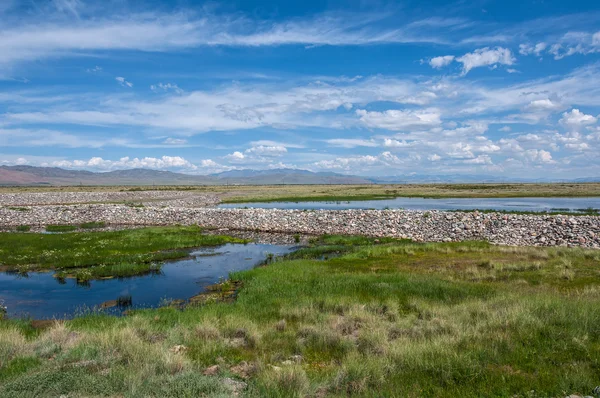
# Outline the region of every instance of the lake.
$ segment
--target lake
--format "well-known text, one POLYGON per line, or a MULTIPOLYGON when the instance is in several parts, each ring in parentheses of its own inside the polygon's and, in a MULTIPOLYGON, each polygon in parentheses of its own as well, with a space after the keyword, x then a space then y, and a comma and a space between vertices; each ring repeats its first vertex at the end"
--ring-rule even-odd
POLYGON ((262 202, 227 204, 220 204, 219 208, 241 208, 245 207, 252 208, 277 209, 316 209, 333 210, 358 209, 396 209, 419 210, 476 210, 525 211, 537 212, 565 210, 574 211, 587 208, 600 209, 600 197, 559 198, 555 197, 533 198, 446 198, 438 199, 414 198, 400 198, 379 200, 324 202, 262 202))
MULTIPOLYGON (((89 285, 80 285, 73 279, 66 279, 63 284, 53 276, 53 272, 31 272, 24 276, 12 273, 0 272, 0 298, 8 310, 8 317, 29 317, 36 319, 71 318, 78 314, 97 309, 103 302, 116 299, 121 296, 131 296, 133 308, 157 307, 169 299, 187 299, 204 291, 207 286, 217 283, 228 276, 232 272, 250 269, 264 262, 268 254, 283 255, 294 250, 293 245, 279 245, 250 243, 248 244, 228 244, 215 248, 204 248, 191 251, 190 258, 164 263, 160 273, 133 277, 89 281, 89 285)), ((118 314, 123 308, 115 307, 104 311, 118 314)))

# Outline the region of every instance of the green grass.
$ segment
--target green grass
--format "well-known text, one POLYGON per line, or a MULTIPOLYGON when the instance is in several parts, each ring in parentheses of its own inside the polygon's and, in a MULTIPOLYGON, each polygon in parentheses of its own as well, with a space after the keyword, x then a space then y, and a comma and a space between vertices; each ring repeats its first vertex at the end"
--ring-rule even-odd
POLYGON ((15 230, 18 232, 29 232, 31 228, 29 225, 20 225, 15 228, 15 230))
POLYGON ((102 228, 106 227, 106 223, 101 221, 97 222, 90 222, 84 223, 79 225, 79 228, 84 229, 95 229, 102 228))
POLYGON ((182 310, 171 308, 135 311, 131 316, 118 318, 104 315, 87 315, 34 334, 23 321, 0 322, 0 396, 186 396, 231 396, 233 392, 224 381, 229 377, 248 384, 239 394, 250 397, 346 397, 563 397, 571 394, 590 395, 600 381, 600 251, 563 248, 498 247, 482 242, 438 243, 420 244, 404 240, 335 236, 326 236, 313 240, 311 247, 269 265, 231 275, 231 279, 242 286, 234 303, 211 303, 182 310), (215 376, 203 376, 204 368, 219 364, 215 376), (335 247, 338 257, 322 260, 323 253, 335 247))
POLYGON ((77 226, 71 225, 47 225, 45 229, 46 229, 47 232, 61 233, 66 232, 71 232, 77 230, 77 226))
POLYGON ((30 208, 26 207, 18 207, 11 206, 7 207, 7 209, 15 211, 23 212, 27 212, 31 210, 30 208))
POLYGON ((95 277, 111 276, 108 272, 113 269, 116 273, 112 276, 127 276, 127 268, 141 270, 149 270, 151 264, 170 259, 181 258, 187 256, 187 252, 180 250, 173 250, 205 246, 215 246, 227 243, 243 243, 243 240, 225 236, 203 235, 201 228, 194 226, 189 227, 157 227, 118 231, 94 232, 81 232, 62 234, 30 234, 0 233, 0 265, 23 272, 41 269, 56 269, 63 270, 68 274, 74 269, 91 268, 84 273, 90 273, 95 277))

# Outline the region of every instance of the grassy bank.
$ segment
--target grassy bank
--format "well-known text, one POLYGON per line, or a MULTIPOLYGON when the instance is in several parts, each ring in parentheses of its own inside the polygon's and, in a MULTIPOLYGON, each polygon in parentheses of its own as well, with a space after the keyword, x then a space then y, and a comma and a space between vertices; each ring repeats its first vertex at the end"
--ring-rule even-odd
POLYGON ((195 226, 189 227, 157 227, 118 231, 84 232, 56 234, 34 234, 0 233, 0 264, 3 268, 23 273, 29 271, 45 269, 55 269, 60 270, 59 276, 73 276, 83 280, 115 276, 128 276, 152 272, 157 269, 157 263, 167 260, 186 257, 187 251, 181 249, 204 246, 211 246, 244 241, 232 237, 202 234, 202 229, 195 226))
POLYGON ((373 200, 390 199, 401 197, 450 198, 503 198, 526 197, 575 197, 600 196, 600 183, 573 184, 557 183, 555 184, 417 184, 395 185, 363 185, 353 186, 349 185, 291 186, 273 186, 255 187, 251 186, 237 187, 211 187, 206 189, 222 195, 222 202, 227 203, 269 202, 282 201, 294 202, 313 201, 332 201, 373 200))
POLYGON ((329 200, 333 201, 362 200, 401 197, 458 198, 538 197, 573 197, 600 196, 600 183, 529 183, 525 184, 515 183, 481 183, 477 184, 384 184, 362 185, 262 185, 202 186, 146 186, 142 187, 120 186, 26 187, 0 187, 0 193, 29 192, 103 192, 160 190, 218 194, 222 196, 225 202, 236 203, 263 201, 278 201, 285 200, 298 201, 329 200))
POLYGON ((234 303, 216 303, 180 310, 169 308, 139 311, 128 317, 89 316, 56 325, 44 331, 35 330, 23 322, 0 322, 0 396, 126 396, 130 397, 231 396, 235 390, 242 396, 261 397, 389 396, 406 397, 563 397, 570 394, 590 395, 600 381, 600 252, 577 249, 497 247, 478 242, 426 244, 355 237, 324 237, 310 247, 281 262, 231 275, 242 287, 234 303), (327 253, 339 256, 318 261, 327 253))

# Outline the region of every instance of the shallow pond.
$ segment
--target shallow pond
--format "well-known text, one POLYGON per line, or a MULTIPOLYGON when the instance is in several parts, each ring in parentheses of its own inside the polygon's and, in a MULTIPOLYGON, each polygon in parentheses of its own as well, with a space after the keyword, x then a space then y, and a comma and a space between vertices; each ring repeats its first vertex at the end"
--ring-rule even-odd
POLYGON ((333 210, 356 209, 397 209, 420 210, 475 210, 530 211, 540 212, 549 211, 575 211, 589 208, 600 209, 600 197, 589 197, 567 198, 548 197, 544 198, 445 198, 441 199, 419 198, 400 198, 381 200, 322 202, 261 202, 230 204, 220 204, 220 208, 242 208, 287 209, 320 209, 333 210))
MULTIPOLYGON (((190 258, 164 263, 160 273, 134 277, 90 281, 89 285, 80 285, 73 279, 67 279, 62 283, 53 276, 53 272, 31 272, 24 276, 11 273, 0 273, 0 298, 8 310, 8 317, 30 317, 34 319, 69 318, 87 311, 96 310, 104 302, 126 296, 131 296, 133 308, 157 307, 169 299, 187 299, 204 291, 207 286, 214 284, 227 277, 231 272, 249 269, 265 261, 269 254, 280 255, 293 251, 293 245, 250 244, 228 244, 215 248, 207 248, 191 251, 190 258)), ((103 311, 118 313, 126 308, 114 307, 103 311)))

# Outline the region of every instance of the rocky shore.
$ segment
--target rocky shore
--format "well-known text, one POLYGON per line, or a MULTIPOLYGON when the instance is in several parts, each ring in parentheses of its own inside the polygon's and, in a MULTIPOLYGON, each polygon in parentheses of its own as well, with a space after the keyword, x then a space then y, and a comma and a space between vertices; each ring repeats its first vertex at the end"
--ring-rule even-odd
POLYGON ((94 221, 103 221, 110 225, 137 226, 153 225, 198 224, 205 227, 227 230, 311 234, 352 234, 382 237, 387 236, 412 239, 418 241, 447 241, 486 240, 494 244, 528 246, 578 246, 590 248, 600 248, 600 216, 580 216, 518 215, 494 213, 465 213, 434 211, 376 210, 319 210, 315 211, 260 209, 230 209, 181 207, 171 205, 135 207, 117 204, 57 205, 34 206, 16 209, 8 207, 0 207, 0 227, 8 228, 20 225, 42 226, 50 224, 77 224, 94 221))

